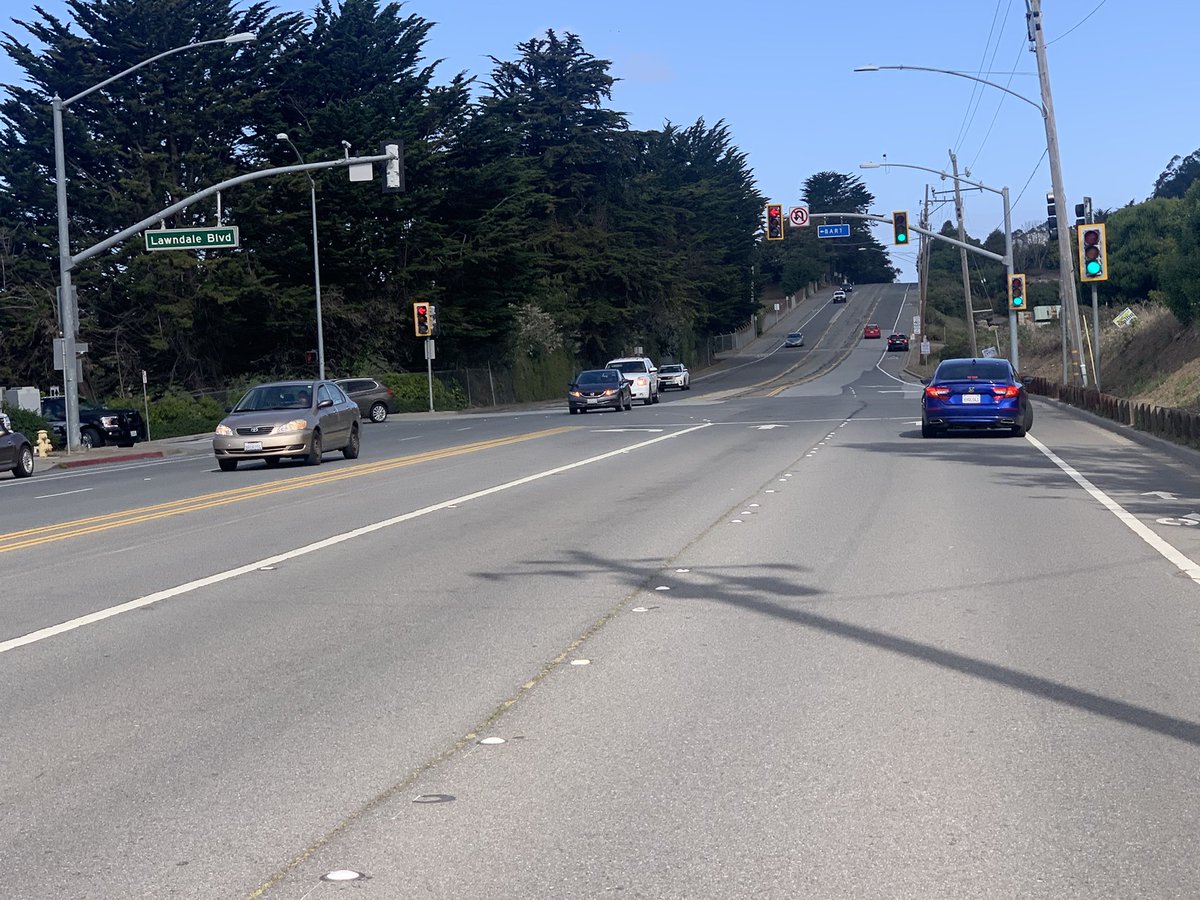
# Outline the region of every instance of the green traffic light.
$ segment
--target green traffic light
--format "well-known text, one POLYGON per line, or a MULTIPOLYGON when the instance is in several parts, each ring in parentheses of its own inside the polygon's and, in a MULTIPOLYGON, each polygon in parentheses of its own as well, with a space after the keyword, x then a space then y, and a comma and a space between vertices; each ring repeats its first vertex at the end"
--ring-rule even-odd
POLYGON ((1093 277, 1101 274, 1102 268, 1100 262, 1096 260, 1091 260, 1086 263, 1086 271, 1089 276, 1093 277))
POLYGON ((907 240, 907 234, 903 232, 897 233, 896 239, 898 243, 905 243, 907 240))

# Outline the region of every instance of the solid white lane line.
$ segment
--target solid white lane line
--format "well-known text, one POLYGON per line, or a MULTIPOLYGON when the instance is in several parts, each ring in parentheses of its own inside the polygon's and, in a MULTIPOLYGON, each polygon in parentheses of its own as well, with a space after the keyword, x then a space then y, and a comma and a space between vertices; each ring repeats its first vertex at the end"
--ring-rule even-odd
POLYGON ((34 499, 46 499, 70 495, 92 491, 94 488, 83 488, 74 490, 44 495, 36 495, 34 499))
POLYGON ((1200 585, 1200 566, 1165 540, 1144 524, 1034 437, 1027 434, 1026 439, 1138 536, 1151 547, 1195 582, 1200 585))
POLYGON ((185 594, 334 546, 388 527, 589 465, 710 427, 709 422, 654 438, 626 447, 553 468, 367 525, 266 558, 150 594, 5 641, 0 642, 0 654, 90 625, 118 615, 185 594))

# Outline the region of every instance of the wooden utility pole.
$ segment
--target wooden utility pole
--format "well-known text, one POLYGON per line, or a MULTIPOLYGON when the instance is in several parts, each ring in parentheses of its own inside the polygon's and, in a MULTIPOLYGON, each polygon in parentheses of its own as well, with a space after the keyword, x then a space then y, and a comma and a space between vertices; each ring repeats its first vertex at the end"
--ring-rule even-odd
MULTIPOLYGON (((960 248, 965 310, 967 323, 971 356, 977 358, 978 352, 969 275, 969 266, 966 249, 960 248)), ((955 202, 959 242, 966 242, 962 200, 960 186, 956 156, 953 151, 949 151, 954 180, 955 202)))

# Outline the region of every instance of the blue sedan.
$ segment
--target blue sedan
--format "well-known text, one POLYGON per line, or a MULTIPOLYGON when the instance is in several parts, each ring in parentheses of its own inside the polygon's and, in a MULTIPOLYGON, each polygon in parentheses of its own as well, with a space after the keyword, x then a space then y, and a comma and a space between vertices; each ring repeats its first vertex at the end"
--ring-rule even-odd
POLYGON ((922 398, 922 436, 928 438, 937 436, 951 429, 972 430, 1004 430, 1020 438, 1032 427, 1032 409, 1023 384, 1018 381, 1010 363, 1004 359, 964 358, 943 360, 926 383, 922 398))

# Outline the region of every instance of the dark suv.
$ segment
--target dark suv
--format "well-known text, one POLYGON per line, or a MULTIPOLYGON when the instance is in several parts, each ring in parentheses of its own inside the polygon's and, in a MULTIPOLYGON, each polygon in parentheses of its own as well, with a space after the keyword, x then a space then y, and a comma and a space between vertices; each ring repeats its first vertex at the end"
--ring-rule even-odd
POLYGON ((397 407, 394 392, 375 379, 371 378, 344 378, 335 382, 347 395, 350 399, 356 402, 363 417, 377 423, 384 422, 389 414, 397 412, 397 407))
MULTIPOLYGON (((85 448, 100 447, 110 443, 122 447, 131 447, 137 442, 147 440, 147 426, 141 413, 132 409, 110 409, 94 406, 81 399, 79 403, 80 443, 85 448)), ((51 425, 60 441, 66 444, 66 427, 65 396, 42 397, 41 414, 51 425)))

